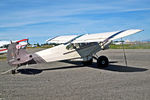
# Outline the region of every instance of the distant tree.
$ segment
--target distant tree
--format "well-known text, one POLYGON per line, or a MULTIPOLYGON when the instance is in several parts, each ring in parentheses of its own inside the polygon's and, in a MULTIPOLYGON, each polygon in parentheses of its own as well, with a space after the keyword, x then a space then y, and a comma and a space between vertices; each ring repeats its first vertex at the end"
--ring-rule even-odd
POLYGON ((40 47, 40 44, 39 43, 35 44, 39 47, 40 47))

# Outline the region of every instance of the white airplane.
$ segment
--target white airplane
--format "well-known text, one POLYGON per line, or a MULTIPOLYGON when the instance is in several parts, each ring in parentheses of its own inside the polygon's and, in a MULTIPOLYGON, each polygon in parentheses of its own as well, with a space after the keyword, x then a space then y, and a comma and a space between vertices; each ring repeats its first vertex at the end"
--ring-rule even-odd
MULTIPOLYGON (((7 49, 9 44, 11 44, 11 41, 0 41, 0 54, 4 54, 8 52, 6 51, 9 49, 7 49)), ((12 41, 18 43, 19 45, 17 46, 22 46, 20 47, 25 48, 26 47, 28 43, 26 42, 22 42, 24 41, 28 41, 28 39, 24 39, 17 41, 12 41)))
POLYGON ((107 57, 105 56, 99 56, 101 57, 96 56, 96 53, 102 50, 105 50, 109 48, 109 46, 113 40, 121 38, 139 32, 140 32, 144 30, 136 29, 128 29, 130 30, 125 30, 112 32, 100 33, 93 34, 77 35, 60 36, 47 40, 47 42, 52 43, 60 43, 60 45, 50 48, 40 51, 36 52, 32 54, 28 54, 25 50, 25 49, 20 48, 16 48, 17 44, 18 43, 13 43, 9 45, 8 50, 8 54, 7 61, 8 59, 8 64, 12 66, 15 66, 15 69, 11 70, 11 73, 14 74, 16 73, 18 67, 23 66, 21 65, 26 65, 42 63, 58 61, 70 60, 75 59, 82 59, 84 65, 87 65, 92 64, 93 60, 93 58, 97 60, 97 66, 101 68, 107 67, 109 65, 109 61, 107 57))

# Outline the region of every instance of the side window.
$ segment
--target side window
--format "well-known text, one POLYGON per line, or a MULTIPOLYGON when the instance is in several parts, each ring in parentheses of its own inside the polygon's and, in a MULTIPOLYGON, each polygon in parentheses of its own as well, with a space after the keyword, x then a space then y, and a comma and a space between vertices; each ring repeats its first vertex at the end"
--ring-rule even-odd
POLYGON ((72 50, 73 48, 73 44, 72 43, 66 46, 67 51, 68 50, 72 50))
POLYGON ((5 45, 2 47, 7 48, 8 48, 8 45, 5 45))
POLYGON ((5 44, 7 45, 0 46, 0 48, 8 48, 9 44, 5 44))
POLYGON ((70 43, 72 44, 67 45, 66 49, 69 50, 76 49, 80 47, 79 44, 75 43, 76 44, 70 43))
POLYGON ((93 43, 95 42, 91 43, 73 43, 75 44, 72 43, 68 45, 67 45, 66 49, 68 50, 77 49, 89 46, 97 44, 98 43, 93 43))

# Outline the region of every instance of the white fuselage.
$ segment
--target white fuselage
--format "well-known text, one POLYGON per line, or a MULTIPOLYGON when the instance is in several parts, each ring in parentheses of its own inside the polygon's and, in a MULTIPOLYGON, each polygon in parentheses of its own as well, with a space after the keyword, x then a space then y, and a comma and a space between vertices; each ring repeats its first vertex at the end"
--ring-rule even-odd
POLYGON ((63 44, 56 46, 55 47, 40 51, 35 53, 36 54, 41 57, 41 58, 47 62, 59 61, 64 60, 73 59, 82 58, 84 60, 88 60, 89 58, 90 57, 95 53, 101 50, 101 48, 98 43, 93 45, 83 47, 76 49, 72 49, 70 50, 66 48, 68 46, 63 44))

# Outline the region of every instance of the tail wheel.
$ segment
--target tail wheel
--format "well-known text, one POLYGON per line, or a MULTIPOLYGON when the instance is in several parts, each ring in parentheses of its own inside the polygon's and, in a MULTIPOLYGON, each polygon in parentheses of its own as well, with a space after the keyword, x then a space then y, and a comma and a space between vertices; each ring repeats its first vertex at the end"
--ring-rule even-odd
POLYGON ((108 67, 109 63, 109 61, 107 57, 105 56, 100 56, 97 60, 97 67, 102 68, 108 67))
POLYGON ((88 65, 92 65, 93 61, 93 59, 91 59, 87 61, 83 61, 82 63, 84 66, 88 65))
POLYGON ((17 73, 16 69, 12 69, 14 70, 11 70, 11 74, 16 74, 17 73))

